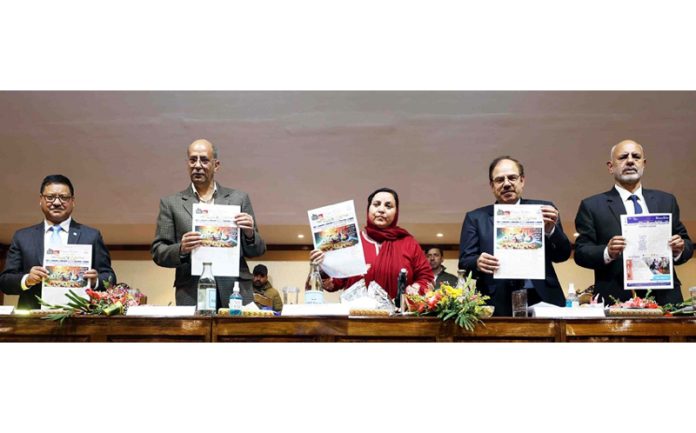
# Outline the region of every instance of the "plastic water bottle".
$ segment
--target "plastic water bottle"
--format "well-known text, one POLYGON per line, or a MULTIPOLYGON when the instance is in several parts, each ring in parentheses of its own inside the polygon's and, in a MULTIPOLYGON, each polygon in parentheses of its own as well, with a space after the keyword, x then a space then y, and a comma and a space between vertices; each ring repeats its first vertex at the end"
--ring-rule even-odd
POLYGON ((230 295, 229 300, 229 314, 232 316, 238 316, 242 314, 242 297, 240 293, 239 282, 235 280, 233 291, 230 295))
POLYGON ((197 305, 196 312, 200 315, 214 315, 216 310, 217 292, 217 285, 212 270, 212 263, 206 262, 203 265, 203 270, 198 282, 197 289, 197 305))
POLYGON ((568 295, 566 299, 566 307, 569 308, 579 307, 579 300, 576 293, 575 288, 573 283, 569 283, 569 286, 568 295))

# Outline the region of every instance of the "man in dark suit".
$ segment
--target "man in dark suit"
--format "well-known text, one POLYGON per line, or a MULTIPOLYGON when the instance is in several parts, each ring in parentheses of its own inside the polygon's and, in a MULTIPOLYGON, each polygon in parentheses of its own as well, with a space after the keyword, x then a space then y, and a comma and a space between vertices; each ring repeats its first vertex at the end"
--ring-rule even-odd
POLYGON ((519 289, 527 289, 529 306, 542 301, 560 306, 565 305, 565 297, 552 264, 565 261, 570 257, 571 245, 563 230, 558 211, 551 202, 538 200, 529 200, 521 198, 525 183, 524 168, 520 162, 508 156, 495 158, 489 167, 489 182, 497 204, 528 204, 541 205, 544 222, 546 275, 544 280, 520 280, 494 279, 494 273, 499 267, 499 260, 493 255, 494 247, 493 219, 494 205, 485 206, 467 213, 463 223, 460 241, 459 268, 472 272, 477 282, 477 289, 490 297, 488 304, 495 307, 494 316, 508 316, 512 314, 511 299, 512 292, 519 289))
POLYGON ((105 280, 116 284, 116 276, 111 267, 110 256, 99 231, 76 222, 70 217, 75 205, 74 188, 69 179, 61 175, 50 175, 43 179, 40 190, 40 206, 45 217, 44 222, 18 231, 14 234, 8 253, 4 270, 0 275, 0 289, 6 294, 19 295, 18 309, 36 309, 41 306, 35 297, 42 295, 42 281, 48 277, 48 271, 43 265, 45 245, 85 244, 92 245, 92 267, 84 275, 92 288, 103 289, 105 280))
MULTIPOLYGON (((641 181, 646 162, 643 146, 632 140, 624 140, 613 147, 607 165, 609 172, 615 179, 615 187, 608 191, 585 199, 581 202, 575 221, 576 229, 579 235, 576 241, 575 262, 580 266, 594 270, 595 280, 595 293, 599 293, 606 302, 610 302, 609 295, 622 300, 628 300, 632 295, 631 291, 624 290, 623 267, 622 253, 628 240, 621 235, 620 215, 632 215, 644 213, 672 213, 672 236, 669 241, 675 265, 681 265, 690 259, 693 254, 693 245, 684 226, 680 220, 679 208, 675 196, 662 191, 643 189, 641 181)), ((660 305, 682 302, 681 283, 674 272, 674 289, 654 291, 655 299, 660 305)), ((637 291, 638 296, 644 296, 645 291, 637 291)))
POLYGON ((253 301, 252 277, 244 257, 256 257, 265 253, 266 247, 256 227, 253 209, 248 195, 242 191, 225 188, 216 184, 214 177, 220 166, 217 150, 211 142, 200 138, 188 146, 188 168, 192 184, 181 192, 161 199, 155 238, 151 246, 151 254, 155 263, 162 267, 176 268, 174 285, 176 305, 196 305, 198 277, 191 274, 191 252, 201 246, 202 238, 200 233, 192 231, 192 208, 194 203, 203 203, 223 205, 239 205, 242 212, 235 216, 235 221, 241 232, 241 238, 239 277, 216 277, 218 306, 227 307, 235 281, 239 281, 241 294, 245 305, 253 301))

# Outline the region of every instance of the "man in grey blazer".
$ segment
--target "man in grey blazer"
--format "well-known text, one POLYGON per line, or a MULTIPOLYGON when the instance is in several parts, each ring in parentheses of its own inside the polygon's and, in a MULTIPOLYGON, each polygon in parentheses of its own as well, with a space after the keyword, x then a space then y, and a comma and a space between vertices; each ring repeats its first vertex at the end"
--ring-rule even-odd
POLYGON ((252 278, 245 257, 256 257, 265 253, 266 247, 256 227, 253 209, 248 195, 244 192, 219 186, 213 179, 220 166, 217 150, 212 143, 204 139, 198 139, 188 146, 188 169, 192 184, 183 191, 161 199, 155 238, 151 246, 151 254, 155 263, 163 267, 176 268, 174 285, 176 305, 196 305, 198 276, 191 275, 191 252, 200 246, 202 241, 200 234, 192 231, 192 208, 194 203, 203 203, 223 205, 239 205, 242 211, 234 218, 241 232, 241 238, 239 277, 216 277, 218 292, 218 306, 227 307, 235 280, 239 283, 244 305, 253 301, 252 278))

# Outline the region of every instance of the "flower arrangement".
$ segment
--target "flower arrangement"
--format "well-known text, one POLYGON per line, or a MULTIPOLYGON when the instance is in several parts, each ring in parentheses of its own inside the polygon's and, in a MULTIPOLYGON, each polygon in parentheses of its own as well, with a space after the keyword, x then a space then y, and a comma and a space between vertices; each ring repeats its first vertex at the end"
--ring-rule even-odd
POLYGON ((423 295, 407 295, 406 302, 409 310, 418 315, 435 315, 444 321, 454 319, 455 323, 469 331, 473 331, 477 323, 481 322, 481 318, 488 317, 492 314, 490 309, 485 302, 489 297, 483 295, 475 289, 476 282, 469 273, 466 279, 460 278, 456 288, 443 283, 439 290, 432 290, 423 295))
POLYGON ((68 305, 55 305, 49 304, 37 296, 39 303, 51 309, 61 310, 53 313, 49 314, 44 318, 50 320, 59 321, 61 324, 69 317, 76 315, 104 315, 109 316, 113 315, 124 314, 129 306, 139 305, 143 296, 142 292, 138 289, 132 289, 126 283, 121 283, 111 286, 109 282, 104 282, 105 291, 95 291, 87 288, 86 292, 88 299, 83 298, 71 290, 65 295, 69 300, 68 305))
POLYGON ((609 309, 642 310, 660 310, 666 317, 677 316, 696 315, 696 312, 693 308, 693 298, 688 298, 682 302, 674 304, 670 303, 660 306, 651 295, 651 290, 648 290, 644 297, 641 298, 635 294, 632 298, 624 302, 610 295, 610 297, 612 304, 609 309))

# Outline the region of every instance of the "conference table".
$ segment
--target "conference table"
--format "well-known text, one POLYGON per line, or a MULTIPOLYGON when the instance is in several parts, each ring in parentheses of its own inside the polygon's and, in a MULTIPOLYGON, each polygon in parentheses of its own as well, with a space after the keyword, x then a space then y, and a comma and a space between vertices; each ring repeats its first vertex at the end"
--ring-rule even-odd
POLYGON ((261 317, 199 316, 162 318, 122 316, 111 317, 95 316, 71 317, 61 324, 40 317, 9 315, 0 317, 0 342, 7 342, 687 342, 696 341, 696 317, 569 319, 509 318, 491 318, 478 325, 472 333, 450 323, 431 317, 261 317))

